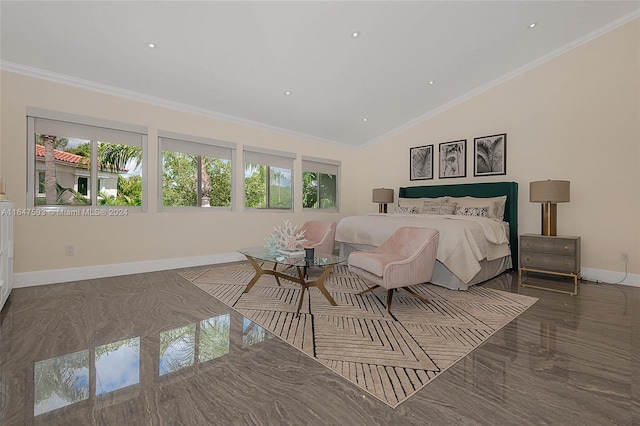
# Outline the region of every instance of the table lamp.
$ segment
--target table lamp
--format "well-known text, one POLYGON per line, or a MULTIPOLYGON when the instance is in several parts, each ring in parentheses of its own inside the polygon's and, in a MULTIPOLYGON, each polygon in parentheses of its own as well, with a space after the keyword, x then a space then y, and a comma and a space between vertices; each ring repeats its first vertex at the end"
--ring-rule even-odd
POLYGON ((385 188, 374 188, 372 195, 372 202, 379 203, 379 213, 387 213, 387 203, 393 203, 394 197, 394 190, 385 188))
POLYGON ((560 180, 546 180, 540 181, 530 182, 530 202, 538 202, 542 203, 542 235, 549 236, 557 236, 557 203, 570 202, 570 181, 560 180))

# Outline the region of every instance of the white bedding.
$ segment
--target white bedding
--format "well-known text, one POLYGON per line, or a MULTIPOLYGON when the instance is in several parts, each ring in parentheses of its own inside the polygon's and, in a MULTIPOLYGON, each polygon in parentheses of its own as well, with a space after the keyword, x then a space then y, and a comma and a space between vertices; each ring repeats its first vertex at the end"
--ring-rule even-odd
POLYGON ((345 217, 338 223, 335 238, 337 242, 378 246, 390 236, 398 228, 404 226, 423 227, 437 229, 440 233, 437 259, 464 283, 469 283, 481 269, 481 261, 485 260, 490 261, 511 255, 508 237, 503 223, 489 218, 457 215, 397 214, 391 214, 371 213, 364 216, 357 216, 345 217))

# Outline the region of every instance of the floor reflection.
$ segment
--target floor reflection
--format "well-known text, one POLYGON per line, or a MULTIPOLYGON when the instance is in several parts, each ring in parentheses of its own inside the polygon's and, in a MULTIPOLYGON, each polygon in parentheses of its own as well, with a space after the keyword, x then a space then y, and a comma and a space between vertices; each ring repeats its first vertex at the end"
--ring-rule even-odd
POLYGON ((507 395, 506 389, 507 379, 507 373, 509 366, 516 362, 518 355, 518 318, 515 318, 495 334, 492 338, 469 356, 462 359, 465 366, 465 382, 476 392, 480 393, 493 400, 505 403, 507 395), (488 352, 492 353, 490 357, 486 356, 488 352))
POLYGON ((638 424, 637 335, 639 288, 581 283, 577 297, 519 286, 517 273, 506 274, 481 285, 540 298, 535 304, 395 410, 367 396, 326 368, 221 303, 170 272, 16 289, 0 315, 0 422, 1 426, 52 425, 106 425, 367 424, 442 424, 448 418, 454 423, 539 425, 544 424, 638 424))
POLYGON ((160 343, 159 374, 160 376, 177 371, 190 366, 194 364, 196 324, 188 324, 188 325, 160 333, 160 343))
MULTIPOLYGON (((537 315, 539 322, 539 342, 530 343, 528 349, 530 371, 546 376, 549 380, 556 380, 565 381, 569 379, 571 368, 571 358, 557 342, 562 341, 566 342, 566 336, 578 329, 580 325, 581 311, 581 297, 565 295, 555 298, 548 297, 546 291, 541 291, 536 306, 541 315, 537 315), (554 312, 553 319, 545 317, 544 312, 554 312)), ((532 276, 532 280, 537 279, 532 276)))
MULTIPOLYGON (((218 359, 230 353, 230 340, 242 341, 241 348, 257 345, 275 336, 258 325, 239 314, 234 314, 239 318, 233 322, 241 326, 232 327, 231 314, 223 314, 159 332, 156 337, 150 336, 129 338, 97 346, 93 350, 87 349, 44 360, 33 362, 34 374, 33 413, 35 417, 84 401, 105 401, 110 400, 114 403, 140 395, 141 375, 153 374, 157 378, 218 359), (140 356, 144 354, 157 354, 148 359, 140 356)), ((156 379, 147 378, 144 383, 157 383, 156 379)))
POLYGON ((199 325, 198 336, 199 336, 197 348, 198 352, 198 358, 200 362, 206 362, 225 355, 229 353, 230 325, 230 315, 228 314, 201 321, 199 325))
POLYGON ((34 366, 34 381, 35 385, 33 411, 35 416, 88 399, 89 395, 89 350, 85 350, 37 362, 34 366))
POLYGON ((254 322, 247 318, 243 318, 243 331, 242 346, 245 347, 251 346, 255 344, 263 342, 266 340, 274 337, 274 335, 258 325, 254 322))
POLYGON ((134 385, 139 384, 140 366, 140 338, 137 337, 96 347, 95 352, 96 384, 96 395, 101 395, 134 385))
POLYGON ((552 323, 540 323, 540 345, 533 344, 529 346, 529 368, 533 371, 551 375, 556 380, 568 380, 569 374, 570 361, 568 357, 557 350, 557 346, 556 325, 552 323))

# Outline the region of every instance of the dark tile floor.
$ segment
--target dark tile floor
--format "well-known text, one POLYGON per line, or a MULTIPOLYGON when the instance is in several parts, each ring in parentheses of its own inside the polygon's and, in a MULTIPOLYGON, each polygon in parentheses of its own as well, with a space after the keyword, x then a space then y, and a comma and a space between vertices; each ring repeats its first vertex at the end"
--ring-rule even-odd
MULTIPOLYGON (((59 425, 365 425, 640 425, 638 326, 640 288, 582 282, 578 297, 517 286, 517 274, 507 273, 482 285, 539 297, 535 305, 395 410, 390 408, 247 320, 178 276, 175 270, 14 290, 2 312, 0 328, 0 425, 59 425)), ((542 278, 543 285, 572 285, 542 278)))

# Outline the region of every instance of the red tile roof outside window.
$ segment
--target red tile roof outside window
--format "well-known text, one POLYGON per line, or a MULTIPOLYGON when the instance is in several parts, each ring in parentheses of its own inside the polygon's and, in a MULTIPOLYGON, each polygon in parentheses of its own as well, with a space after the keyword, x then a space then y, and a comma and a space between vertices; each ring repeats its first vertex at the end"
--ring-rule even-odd
MULTIPOLYGON (((87 166, 90 161, 88 158, 78 155, 63 151, 54 149, 54 159, 60 161, 76 165, 87 166)), ((45 146, 36 144, 35 148, 36 157, 45 157, 45 146)))
MULTIPOLYGON (((54 150, 54 160, 60 161, 74 165, 79 166, 84 166, 89 167, 90 159, 82 156, 59 150, 54 150)), ((36 157, 40 157, 44 159, 45 155, 45 146, 37 144, 35 146, 36 157)), ((121 172, 126 172, 129 170, 125 168, 122 168, 118 170, 121 172)))

